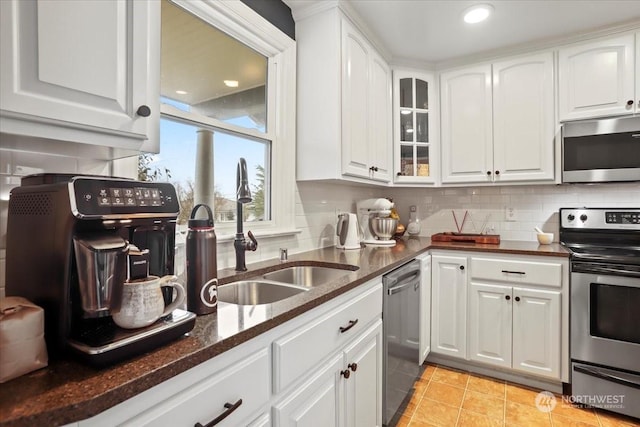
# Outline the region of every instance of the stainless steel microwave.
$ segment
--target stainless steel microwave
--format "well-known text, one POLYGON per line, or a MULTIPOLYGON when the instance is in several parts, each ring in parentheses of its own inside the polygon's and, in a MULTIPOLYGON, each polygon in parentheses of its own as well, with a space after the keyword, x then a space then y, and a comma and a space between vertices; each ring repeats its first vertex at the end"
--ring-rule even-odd
POLYGON ((562 182, 569 183, 581 183, 631 181, 640 181, 640 117, 634 117, 614 118, 564 123, 562 131, 562 182))

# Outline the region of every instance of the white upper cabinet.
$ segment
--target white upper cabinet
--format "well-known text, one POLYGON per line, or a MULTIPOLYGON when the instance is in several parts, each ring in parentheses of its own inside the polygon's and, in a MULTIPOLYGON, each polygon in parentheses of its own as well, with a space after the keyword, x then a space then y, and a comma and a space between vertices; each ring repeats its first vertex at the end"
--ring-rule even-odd
POLYGON ((387 184, 391 179, 392 153, 391 71, 384 60, 367 40, 337 8, 333 8, 296 21, 296 42, 298 46, 298 78, 297 176, 298 180, 346 179, 360 182, 387 184))
POLYGON ((626 34, 626 35, 565 47, 559 50, 559 117, 561 121, 630 114, 640 111, 638 104, 640 96, 636 87, 639 79, 634 71, 635 64, 634 51, 635 44, 634 39, 638 35, 626 34))
POLYGON ((483 182, 491 182, 491 177, 493 149, 491 65, 481 65, 443 73, 440 75, 441 103, 442 183, 483 182))
POLYGON ((84 2, 7 0, 0 2, 2 63, 1 68, 1 131, 6 133, 111 146, 130 149, 158 150, 157 131, 159 120, 159 53, 160 3, 155 1, 84 2))
POLYGON ((413 71, 396 69, 393 73, 393 112, 394 172, 394 182, 401 184, 406 183, 435 184, 437 180, 439 162, 434 160, 438 158, 437 151, 437 140, 436 131, 437 127, 436 112, 438 108, 438 104, 435 98, 435 79, 433 74, 423 73, 413 71))
POLYGON ((489 183, 543 181, 551 181, 554 177, 554 102, 553 55, 551 51, 537 54, 509 59, 491 64, 485 64, 447 72, 441 73, 442 159, 442 183, 489 183))
POLYGON ((553 55, 550 51, 541 54, 493 63, 493 170, 494 180, 502 182, 509 181, 552 180, 554 176, 554 139, 555 127, 554 112, 553 55))

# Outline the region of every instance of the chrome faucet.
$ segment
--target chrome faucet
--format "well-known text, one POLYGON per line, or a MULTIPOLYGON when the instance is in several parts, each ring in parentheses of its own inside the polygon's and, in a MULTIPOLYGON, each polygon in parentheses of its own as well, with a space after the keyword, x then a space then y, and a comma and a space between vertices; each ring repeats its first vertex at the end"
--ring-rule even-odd
POLYGON ((248 183, 248 175, 246 162, 244 158, 240 158, 237 167, 236 179, 237 193, 237 230, 234 242, 235 253, 236 257, 236 271, 246 271, 245 254, 246 251, 256 251, 258 243, 251 231, 247 233, 250 240, 246 241, 243 230, 243 205, 252 201, 252 197, 248 183))

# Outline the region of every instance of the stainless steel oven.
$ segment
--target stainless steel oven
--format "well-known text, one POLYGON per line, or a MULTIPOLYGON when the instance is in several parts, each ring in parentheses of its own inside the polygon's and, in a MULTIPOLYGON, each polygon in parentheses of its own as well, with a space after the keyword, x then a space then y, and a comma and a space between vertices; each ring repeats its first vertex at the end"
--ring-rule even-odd
POLYGON ((571 270, 570 318, 571 322, 572 395, 575 401, 640 418, 640 209, 599 209, 560 209, 560 239, 563 244, 572 251, 571 270))

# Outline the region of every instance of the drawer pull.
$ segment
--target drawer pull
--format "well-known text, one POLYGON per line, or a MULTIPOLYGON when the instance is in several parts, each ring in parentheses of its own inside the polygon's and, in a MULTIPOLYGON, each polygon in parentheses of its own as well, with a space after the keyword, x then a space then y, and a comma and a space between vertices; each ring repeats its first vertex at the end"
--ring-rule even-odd
POLYGON ((240 399, 234 404, 229 403, 225 403, 224 406, 227 409, 223 413, 207 424, 204 425, 200 423, 196 423, 194 427, 210 427, 215 426, 241 406, 242 402, 242 399, 240 399))
POLYGON ((347 369, 340 372, 340 374, 346 379, 348 379, 350 376, 350 371, 347 369))
POLYGON ((348 368, 352 370, 350 371, 356 372, 358 365, 357 367, 357 363, 353 362, 355 363, 348 364, 348 368))
POLYGON ((339 329, 341 334, 347 331, 353 327, 358 323, 358 319, 354 319, 356 320, 350 320, 348 326, 344 327, 341 326, 339 329))
POLYGON ((502 270, 502 273, 511 274, 515 274, 524 275, 527 273, 525 272, 518 271, 502 270))

